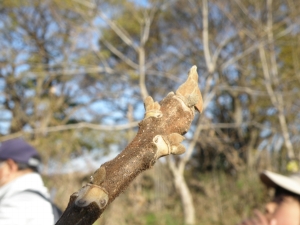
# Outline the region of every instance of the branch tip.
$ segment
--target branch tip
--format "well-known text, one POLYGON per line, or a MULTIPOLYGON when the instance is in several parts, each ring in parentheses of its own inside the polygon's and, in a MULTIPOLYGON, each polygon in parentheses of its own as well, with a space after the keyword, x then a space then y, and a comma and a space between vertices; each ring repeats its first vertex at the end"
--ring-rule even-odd
POLYGON ((178 88, 176 92, 176 96, 180 98, 189 108, 194 108, 200 112, 200 114, 203 110, 203 101, 201 93, 198 84, 198 79, 197 66, 194 65, 189 71, 188 73, 188 77, 185 83, 184 83, 178 88))
POLYGON ((197 73, 197 66, 195 65, 193 65, 190 70, 189 72, 189 76, 191 73, 197 73))

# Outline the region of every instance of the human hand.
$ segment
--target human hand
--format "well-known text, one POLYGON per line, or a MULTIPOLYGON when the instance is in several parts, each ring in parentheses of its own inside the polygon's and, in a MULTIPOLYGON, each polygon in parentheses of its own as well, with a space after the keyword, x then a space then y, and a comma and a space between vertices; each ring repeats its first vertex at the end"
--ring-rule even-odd
POLYGON ((264 215, 259 211, 257 210, 253 213, 255 213, 255 216, 251 218, 245 220, 241 223, 237 225, 277 225, 277 221, 274 219, 268 220, 265 215, 264 215))

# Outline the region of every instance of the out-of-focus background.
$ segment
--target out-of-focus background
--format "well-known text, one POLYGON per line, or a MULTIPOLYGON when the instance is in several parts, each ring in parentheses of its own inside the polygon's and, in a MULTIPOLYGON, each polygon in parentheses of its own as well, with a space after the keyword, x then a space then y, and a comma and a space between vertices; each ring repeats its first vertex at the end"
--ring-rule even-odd
POLYGON ((283 173, 297 171, 299 162, 300 96, 300 0, 131 0, 43 0, 1 0, 0 8, 0 141, 15 137, 23 137, 38 149, 44 160, 42 171, 45 182, 57 204, 65 208, 71 194, 79 189, 102 163, 115 157, 134 137, 144 113, 143 100, 149 94, 158 102, 171 91, 175 91, 184 81, 191 66, 198 65, 199 84, 204 100, 204 111, 201 115, 197 114, 184 143, 188 152, 181 156, 161 158, 153 168, 140 175, 109 207, 95 225, 133 225, 234 224, 251 214, 254 208, 261 208, 268 197, 268 193, 259 182, 258 173, 265 169, 283 173))

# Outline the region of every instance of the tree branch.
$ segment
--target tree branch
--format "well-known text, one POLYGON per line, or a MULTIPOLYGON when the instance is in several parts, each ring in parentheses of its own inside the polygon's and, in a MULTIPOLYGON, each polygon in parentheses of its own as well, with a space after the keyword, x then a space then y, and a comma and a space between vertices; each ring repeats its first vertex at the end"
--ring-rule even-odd
POLYGON ((37 134, 41 132, 49 133, 52 132, 57 132, 66 130, 79 129, 85 128, 94 130, 105 131, 117 131, 124 130, 136 127, 138 126, 138 122, 131 122, 126 124, 116 125, 105 125, 89 123, 85 122, 81 122, 81 123, 62 125, 50 127, 47 127, 43 129, 42 130, 38 128, 25 131, 16 132, 6 136, 0 137, 0 141, 3 141, 11 139, 18 137, 20 137, 27 133, 27 134, 31 134, 33 133, 37 134))
POLYGON ((106 208, 141 172, 152 167, 158 158, 172 154, 176 155, 181 154, 185 151, 184 147, 180 142, 184 139, 183 135, 188 131, 195 114, 195 109, 201 109, 202 99, 198 84, 194 79, 198 79, 197 67, 193 66, 189 72, 187 81, 179 87, 176 93, 170 92, 160 103, 156 102, 149 96, 145 99, 145 117, 139 124, 139 130, 136 136, 130 144, 114 159, 105 163, 98 169, 94 173, 89 183, 82 187, 79 191, 72 194, 67 208, 62 216, 55 225, 91 225, 95 220, 99 218, 106 208))
POLYGON ((138 69, 138 65, 134 62, 127 56, 126 56, 111 44, 108 41, 104 40, 103 39, 103 44, 113 53, 116 55, 128 65, 133 68, 136 69, 138 69))
POLYGON ((100 12, 99 11, 99 15, 111 28, 123 41, 123 42, 129 46, 133 47, 136 51, 137 49, 137 48, 133 41, 129 35, 125 30, 120 27, 106 16, 104 13, 100 12))
POLYGON ((212 59, 209 46, 209 40, 208 21, 208 5, 207 0, 203 0, 202 10, 203 16, 203 33, 202 31, 203 37, 203 43, 204 53, 205 59, 209 74, 211 74, 215 69, 215 65, 212 59))

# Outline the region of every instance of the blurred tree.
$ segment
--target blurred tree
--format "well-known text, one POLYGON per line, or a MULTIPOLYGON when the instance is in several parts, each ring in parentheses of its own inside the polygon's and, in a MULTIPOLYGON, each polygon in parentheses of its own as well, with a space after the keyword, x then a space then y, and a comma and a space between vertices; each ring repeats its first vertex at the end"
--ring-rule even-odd
MULTIPOLYGON (((119 129, 105 126, 108 118, 118 119, 123 117, 118 115, 116 108, 113 104, 109 105, 110 99, 119 97, 116 93, 117 84, 113 85, 105 84, 104 80, 107 76, 104 67, 94 65, 96 59, 91 57, 92 41, 84 42, 92 34, 87 27, 86 23, 77 11, 89 14, 89 9, 70 0, 69 4, 74 4, 74 8, 63 7, 55 1, 42 2, 33 0, 29 2, 17 1, 13 4, 9 1, 3 3, 1 7, 1 51, 0 55, 1 65, 2 96, 1 100, 3 125, 1 127, 4 135, 9 134, 6 138, 29 134, 28 138, 40 149, 43 150, 42 154, 46 160, 51 156, 60 159, 70 158, 71 154, 82 154, 83 149, 89 150, 105 146, 108 151, 110 145, 121 139, 116 137, 116 132, 114 138, 109 134, 95 138, 95 134, 90 129, 109 131, 119 129), (74 130, 85 127, 89 129, 74 130), (104 126, 96 126, 100 122, 104 126), (76 22, 76 26, 71 24, 76 22)), ((89 19, 93 21, 92 15, 89 19)))
MULTIPOLYGON (((184 156, 169 158, 169 166, 175 179, 174 183, 181 196, 181 200, 192 203, 189 183, 200 172, 226 170, 228 174, 235 175, 247 168, 255 171, 266 168, 284 170, 288 161, 294 158, 299 161, 299 53, 299 16, 300 4, 298 0, 258 1, 251 0, 217 1, 176 0, 172 1, 155 0, 141 1, 112 0, 108 1, 71 0, 65 1, 15 1, 1 1, 0 12, 0 68, 1 140, 23 135, 39 148, 46 159, 55 157, 57 161, 77 157, 87 150, 101 149, 107 152, 117 146, 125 146, 130 139, 143 113, 142 99, 149 94, 159 101, 167 90, 174 90, 185 78, 181 77, 192 64, 198 66, 200 88, 203 94, 205 111, 193 125, 192 131, 187 134, 187 152, 184 156), (131 135, 121 130, 132 128, 131 135)), ((192 208, 184 207, 188 213, 184 216, 195 224, 195 215, 192 208)))

